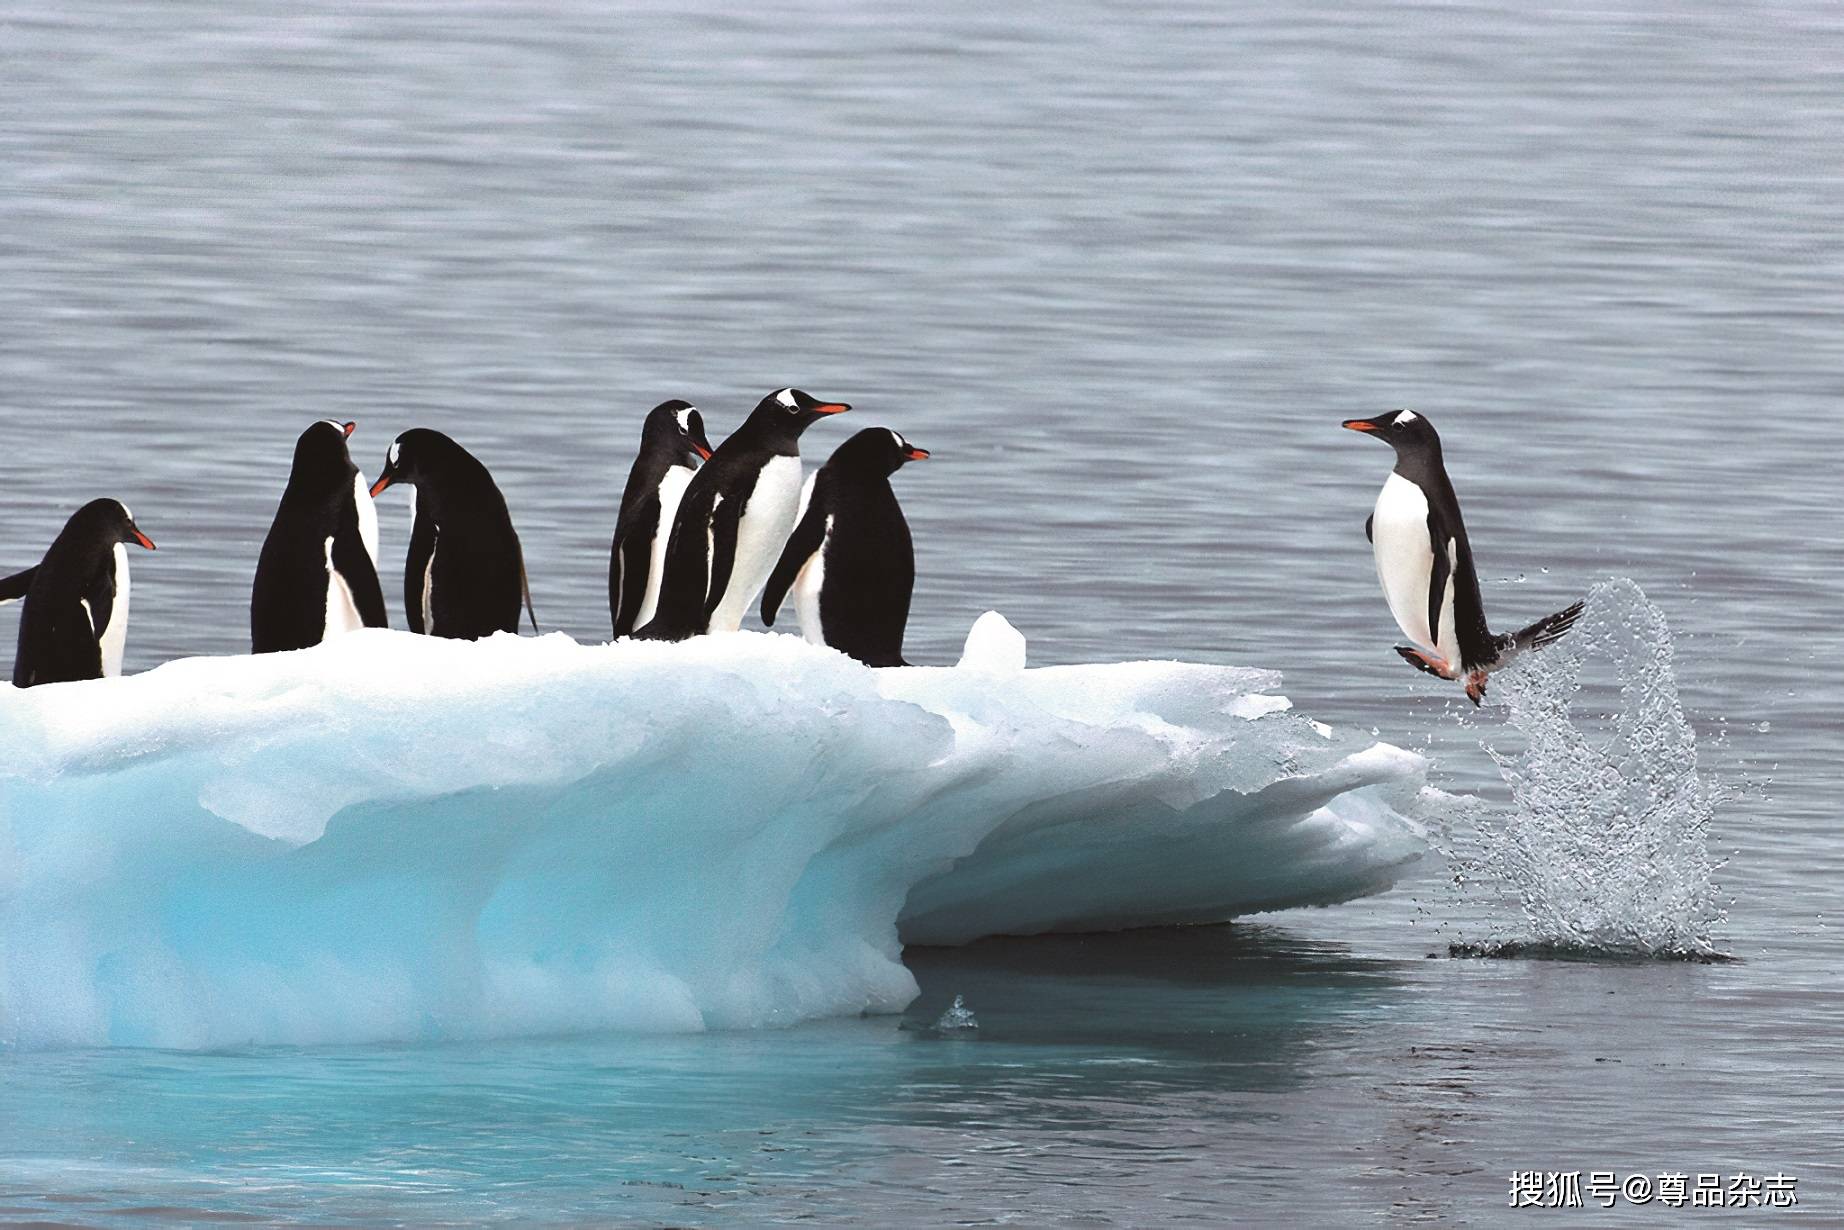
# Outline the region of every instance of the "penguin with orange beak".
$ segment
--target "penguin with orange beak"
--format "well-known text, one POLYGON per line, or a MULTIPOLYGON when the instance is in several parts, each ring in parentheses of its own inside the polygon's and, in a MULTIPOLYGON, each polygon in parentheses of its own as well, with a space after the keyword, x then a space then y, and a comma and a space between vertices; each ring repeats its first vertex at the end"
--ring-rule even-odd
POLYGON ((251 614, 252 652, 262 653, 304 649, 319 644, 328 637, 363 627, 387 627, 388 618, 376 568, 378 540, 376 511, 365 480, 347 449, 356 424, 327 420, 312 424, 298 437, 289 478, 260 555, 252 589, 251 614))
POLYGON ((1398 647, 1396 652, 1417 669, 1445 680, 1465 680, 1466 693, 1476 706, 1483 700, 1489 675, 1522 653, 1547 647, 1568 633, 1584 610, 1580 601, 1513 634, 1495 635, 1488 628, 1471 548, 1456 495, 1444 467, 1441 442, 1432 424, 1416 411, 1404 409, 1370 419, 1344 421, 1344 428, 1376 437, 1393 448, 1397 462, 1378 497, 1365 531, 1372 544, 1377 571, 1392 616, 1413 645, 1398 647))
POLYGON ((657 611, 667 546, 681 500, 698 468, 713 455, 699 410, 690 403, 675 399, 658 404, 648 415, 643 426, 641 446, 627 479, 611 548, 609 594, 614 637, 619 638, 650 622, 657 611))
POLYGON ((764 591, 760 618, 770 628, 791 589, 803 637, 811 643, 828 645, 872 667, 904 666, 903 643, 915 579, 912 533, 889 481, 902 466, 931 456, 891 429, 872 428, 860 431, 840 446, 807 484, 804 510, 764 591))
POLYGON ((120 676, 129 615, 130 583, 126 545, 133 544, 151 551, 156 545, 136 524, 128 508, 114 499, 97 499, 74 513, 37 566, 0 580, 0 603, 24 599, 13 678, 16 687, 120 676))
POLYGON ((373 499, 396 484, 413 486, 413 526, 404 575, 405 612, 410 631, 447 638, 478 639, 500 632, 517 633, 522 607, 531 612, 531 601, 520 541, 512 523, 506 500, 485 465, 448 435, 420 427, 401 433, 389 448, 385 465, 369 494, 373 499))
POLYGON ((815 421, 850 410, 847 404, 822 401, 799 389, 783 388, 763 398, 740 428, 722 443, 689 483, 681 501, 667 549, 658 610, 653 620, 634 633, 640 639, 680 640, 707 633, 736 631, 767 581, 798 518, 804 477, 799 451, 800 437, 815 421))

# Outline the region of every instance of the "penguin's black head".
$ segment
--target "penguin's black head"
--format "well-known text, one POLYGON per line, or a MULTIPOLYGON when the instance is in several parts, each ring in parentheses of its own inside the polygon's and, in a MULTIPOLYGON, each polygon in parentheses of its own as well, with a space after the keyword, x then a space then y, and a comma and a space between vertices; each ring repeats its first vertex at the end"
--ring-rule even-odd
POLYGON ((672 456, 676 464, 692 466, 711 457, 713 450, 708 441, 700 412, 687 401, 674 399, 659 404, 648 414, 643 433, 643 448, 658 448, 672 456))
POLYGON ((417 428, 401 433, 389 448, 384 466, 369 492, 374 498, 395 483, 414 484, 429 479, 434 471, 451 464, 449 459, 465 454, 460 445, 443 433, 430 429, 417 428))
POLYGON ((801 390, 792 388, 784 388, 764 398, 754 412, 760 415, 771 415, 783 424, 790 425, 798 432, 820 417, 850 411, 849 404, 822 402, 801 390))
POLYGON ((77 511, 67 523, 65 535, 76 534, 89 546, 111 550, 117 544, 134 544, 149 550, 156 550, 154 542, 139 529, 127 507, 117 500, 102 498, 90 502, 77 511))
POLYGON ((831 467, 875 474, 882 477, 891 475, 908 462, 927 459, 930 451, 913 446, 898 432, 885 428, 868 428, 855 434, 837 449, 826 464, 831 467))
POLYGON ((356 423, 325 420, 314 424, 305 430, 298 439, 294 455, 291 483, 298 481, 309 483, 316 487, 330 487, 349 482, 356 469, 350 458, 347 442, 356 427, 356 423))
POLYGON ((1415 411, 1405 409, 1390 412, 1375 418, 1347 420, 1342 424, 1344 428, 1373 435, 1394 447, 1399 452, 1416 452, 1429 449, 1438 450, 1440 443, 1438 435, 1429 420, 1415 411))

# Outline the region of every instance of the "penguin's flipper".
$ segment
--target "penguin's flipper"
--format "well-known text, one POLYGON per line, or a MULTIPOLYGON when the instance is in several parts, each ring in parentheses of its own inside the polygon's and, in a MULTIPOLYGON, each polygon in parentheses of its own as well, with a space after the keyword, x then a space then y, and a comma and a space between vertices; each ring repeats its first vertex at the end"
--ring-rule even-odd
POLYGON ((1448 586, 1453 574, 1452 559, 1447 541, 1435 540, 1432 545, 1432 553, 1428 599, 1428 643, 1438 645, 1441 634, 1443 613, 1446 605, 1448 586))
POLYGON ((38 570, 36 565, 18 573, 0 580, 0 605, 20 600, 26 597, 38 570))
POLYGON ((703 622, 707 628, 728 588, 734 568, 742 515, 746 505, 744 499, 726 499, 717 504, 710 518, 710 566, 709 583, 703 608, 703 622))
POLYGON ((355 518, 349 522, 343 521, 334 536, 331 559, 333 567, 345 581, 352 594, 354 604, 365 627, 388 627, 389 623, 381 586, 372 557, 355 518))
POLYGON ((1365 535, 1368 542, 1374 543, 1374 515, 1367 516, 1365 524, 1365 535))
POLYGON ((660 526, 660 505, 656 491, 638 499, 626 514, 611 547, 609 592, 613 634, 618 638, 632 633, 646 595, 652 541, 660 526))
MULTIPOLYGON (((110 627, 116 593, 113 569, 100 569, 92 581, 85 596, 84 605, 92 624, 92 632, 98 643, 98 652, 100 655, 100 639, 110 627)), ((102 676, 99 664, 97 677, 102 676)))
POLYGON ((529 577, 520 548, 520 575, 524 604, 531 626, 534 635, 541 635, 540 630, 536 620, 529 582, 529 577))
POLYGON ((409 631, 418 634, 428 633, 424 590, 428 580, 427 574, 435 550, 437 534, 433 519, 425 515, 419 500, 413 521, 412 536, 409 544, 404 577, 404 606, 409 631))
POLYGON ((764 590, 761 608, 761 618, 765 626, 772 627, 788 591, 801 571, 816 552, 821 549, 824 539, 825 514, 819 501, 809 500, 808 507, 785 546, 764 590))

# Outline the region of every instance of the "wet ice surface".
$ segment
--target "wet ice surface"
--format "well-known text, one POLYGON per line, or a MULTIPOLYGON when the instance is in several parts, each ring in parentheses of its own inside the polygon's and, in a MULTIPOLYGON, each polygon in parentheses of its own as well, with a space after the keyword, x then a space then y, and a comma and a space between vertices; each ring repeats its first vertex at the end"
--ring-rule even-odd
POLYGON ((1387 889, 1422 857, 1425 760, 1385 744, 1325 734, 1288 709, 1272 673, 1161 662, 1024 669, 1024 640, 995 614, 985 617, 957 668, 871 669, 793 636, 740 633, 685 642, 581 646, 560 634, 469 643, 367 629, 300 653, 182 660, 138 676, 0 694, 0 738, 12 755, 0 774, 0 1047, 142 1046, 200 1049, 237 1045, 470 1039, 588 1031, 783 1027, 819 1017, 901 1011, 916 993, 900 944, 1223 920, 1264 910, 1344 901, 1387 889))
MULTIPOLYGON (((251 7, 86 3, 0 6, 0 311, 4 311, 0 552, 29 563, 83 497, 123 495, 162 549, 136 566, 129 669, 242 648, 251 569, 303 421, 350 417, 368 469, 403 428, 440 426, 494 468, 524 537, 541 621, 587 642, 604 632, 607 536, 641 413, 669 395, 698 401, 717 437, 767 390, 791 382, 855 403, 851 419, 808 433, 814 461, 858 426, 884 421, 936 453, 898 478, 919 551, 911 661, 952 665, 973 618, 996 606, 1029 631, 1039 663, 1165 658, 1280 669, 1300 714, 1432 755, 1435 783, 1499 816, 1510 795, 1483 744, 1516 758, 1518 730, 1400 664, 1361 530, 1388 456, 1335 422, 1408 404, 1440 425, 1497 626, 1514 628, 1612 576, 1634 577, 1673 629, 1678 694, 1718 801, 1708 830, 1731 965, 1425 959, 1526 929, 1519 897, 1432 865, 1393 895, 1226 932, 1005 943, 908 957, 923 992, 904 1018, 930 1025, 960 992, 981 1016, 978 1042, 922 1041, 885 1018, 740 1034, 195 1055, 121 1050, 0 1056, 0 1204, 7 1218, 96 1221, 123 1207, 369 1222, 791 1220, 1160 1220, 1500 1224, 1511 1169, 1796 1172, 1808 1221, 1835 1221, 1838 1198, 1837 786, 1844 571, 1834 438, 1844 343, 1835 237, 1844 230, 1836 76, 1844 39, 1832 6, 1151 6, 1048 12, 951 5, 905 15, 814 4, 755 16, 727 6, 251 7)), ((384 510, 392 610, 408 525, 384 510)), ((1591 673, 1581 721, 1620 712, 1591 673)))

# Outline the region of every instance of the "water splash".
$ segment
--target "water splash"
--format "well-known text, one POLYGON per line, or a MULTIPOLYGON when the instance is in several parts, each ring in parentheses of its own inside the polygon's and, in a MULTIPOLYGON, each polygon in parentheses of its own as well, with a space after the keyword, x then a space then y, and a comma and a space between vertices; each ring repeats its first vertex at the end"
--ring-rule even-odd
POLYGON ((975 1014, 965 1004, 962 996, 957 993, 952 1004, 937 1020, 934 1027, 937 1032, 944 1034, 962 1034, 975 1032, 980 1028, 975 1014))
POLYGON ((1521 753, 1487 747, 1514 796, 1509 810, 1476 818, 1477 847, 1459 859, 1457 876, 1481 875, 1508 888, 1522 904, 1522 926, 1497 928, 1488 943, 1453 946, 1456 955, 1720 959, 1710 934, 1723 917, 1706 833, 1719 793, 1698 771, 1695 734, 1678 700, 1670 630, 1662 612, 1632 580, 1614 579, 1595 586, 1573 636, 1494 677, 1493 690, 1511 727, 1526 739, 1521 753))

